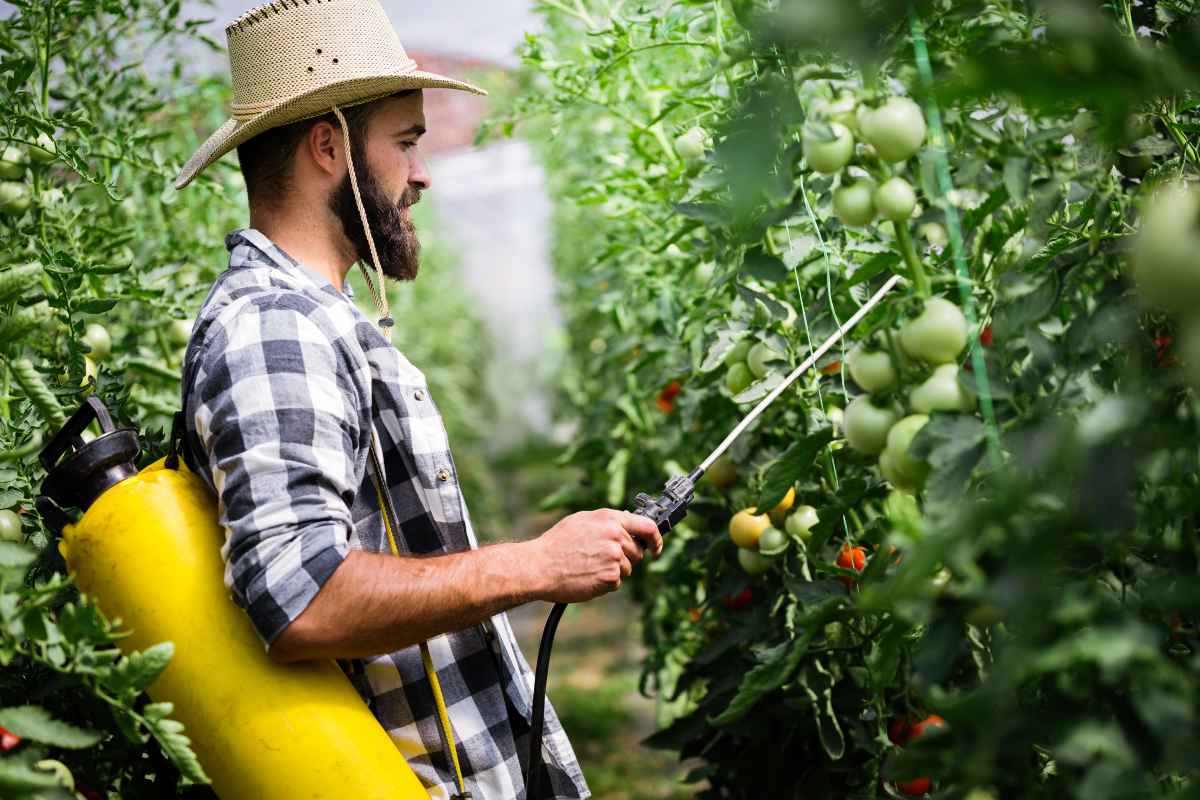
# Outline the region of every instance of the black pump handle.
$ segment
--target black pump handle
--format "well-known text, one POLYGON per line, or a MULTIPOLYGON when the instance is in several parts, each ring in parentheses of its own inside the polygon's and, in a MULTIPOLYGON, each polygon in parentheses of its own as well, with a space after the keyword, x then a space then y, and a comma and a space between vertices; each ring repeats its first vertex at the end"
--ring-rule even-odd
POLYGON ((41 451, 39 457, 44 469, 49 473, 69 448, 79 449, 83 444, 81 434, 94 421, 98 421, 102 433, 108 433, 114 430, 114 424, 110 412, 99 398, 93 395, 86 398, 83 404, 64 424, 41 451))

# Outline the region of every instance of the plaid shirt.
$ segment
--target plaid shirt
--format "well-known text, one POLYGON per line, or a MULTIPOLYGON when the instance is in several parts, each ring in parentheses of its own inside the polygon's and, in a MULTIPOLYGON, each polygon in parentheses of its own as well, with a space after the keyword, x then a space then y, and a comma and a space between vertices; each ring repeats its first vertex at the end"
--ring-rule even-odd
MULTIPOLYGON (((250 228, 228 234, 229 268, 219 276, 198 313, 184 363, 185 461, 209 484, 218 499, 227 589, 249 616, 267 647, 305 608, 352 549, 390 553, 367 462, 372 422, 377 432, 386 479, 401 525, 397 545, 404 554, 428 555, 478 548, 449 449, 446 431, 422 373, 379 333, 345 293, 289 257, 258 230, 250 228)), ((466 784, 478 800, 523 800, 533 676, 504 613, 481 625, 435 637, 428 642, 446 700, 466 784)), ((446 798, 456 790, 453 767, 440 739, 436 709, 417 647, 339 663, 433 798, 446 798)), ((553 787, 555 798, 590 797, 576 757, 552 707, 546 703, 543 787, 553 787)))

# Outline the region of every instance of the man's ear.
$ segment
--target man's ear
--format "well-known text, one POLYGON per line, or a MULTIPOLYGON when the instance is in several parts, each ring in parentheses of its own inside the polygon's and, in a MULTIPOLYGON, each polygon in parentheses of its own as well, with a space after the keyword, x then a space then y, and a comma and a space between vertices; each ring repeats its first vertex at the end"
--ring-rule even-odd
POLYGON ((344 157, 342 134, 340 129, 326 121, 320 121, 312 126, 304 140, 305 150, 308 156, 319 170, 332 176, 338 176, 345 168, 342 164, 344 157))

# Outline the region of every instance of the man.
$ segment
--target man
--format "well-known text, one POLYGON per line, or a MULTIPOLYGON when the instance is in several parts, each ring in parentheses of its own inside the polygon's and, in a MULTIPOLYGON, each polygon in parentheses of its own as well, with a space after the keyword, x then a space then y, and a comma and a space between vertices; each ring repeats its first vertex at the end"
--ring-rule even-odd
MULTIPOLYGON (((282 662, 335 658, 433 797, 523 798, 533 677, 516 644, 505 610, 532 600, 578 602, 615 590, 642 557, 637 538, 656 555, 662 543, 652 521, 623 511, 601 510, 570 515, 535 540, 478 548, 438 413, 421 372, 391 345, 384 276, 407 281, 418 273, 419 247, 408 211, 432 182, 418 149, 425 126, 421 89, 439 87, 481 92, 470 84, 420 71, 405 53, 376 0, 288 0, 253 9, 226 28, 233 78, 233 115, 185 165, 175 185, 180 188, 236 146, 249 197, 251 227, 229 234, 230 268, 218 278, 198 314, 184 366, 185 459, 217 494, 228 589, 252 620, 271 656, 282 662), (374 281, 363 272, 380 313, 377 329, 351 302, 344 278, 355 262, 374 265, 374 281)), ((547 707, 541 783, 557 798, 589 797, 579 765, 551 707, 547 707)))

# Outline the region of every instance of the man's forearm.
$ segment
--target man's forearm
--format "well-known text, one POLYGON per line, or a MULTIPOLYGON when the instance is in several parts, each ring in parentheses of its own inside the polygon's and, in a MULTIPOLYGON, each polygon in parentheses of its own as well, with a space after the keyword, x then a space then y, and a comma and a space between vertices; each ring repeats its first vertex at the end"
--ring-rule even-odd
POLYGON ((404 557, 352 551, 327 581, 303 613, 278 636, 271 646, 272 657, 283 662, 327 658, 361 658, 402 649, 440 634, 470 627, 497 613, 539 598, 547 579, 533 559, 535 542, 529 542, 498 544, 463 552, 431 557, 404 557))

